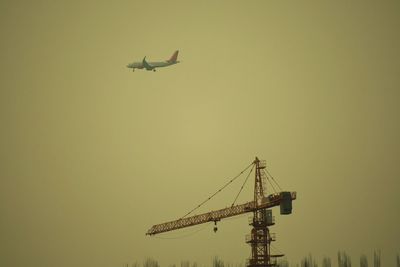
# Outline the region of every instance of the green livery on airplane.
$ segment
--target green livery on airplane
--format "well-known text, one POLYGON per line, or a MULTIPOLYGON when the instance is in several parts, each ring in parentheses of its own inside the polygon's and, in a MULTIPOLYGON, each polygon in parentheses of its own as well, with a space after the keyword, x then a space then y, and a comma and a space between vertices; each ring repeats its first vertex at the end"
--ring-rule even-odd
POLYGON ((127 68, 132 68, 132 72, 133 71, 136 69, 145 69, 149 71, 156 71, 156 68, 165 67, 173 65, 178 63, 181 62, 177 60, 179 50, 176 50, 171 57, 171 58, 165 61, 157 62, 150 62, 146 61, 146 55, 141 62, 134 62, 127 65, 127 68))

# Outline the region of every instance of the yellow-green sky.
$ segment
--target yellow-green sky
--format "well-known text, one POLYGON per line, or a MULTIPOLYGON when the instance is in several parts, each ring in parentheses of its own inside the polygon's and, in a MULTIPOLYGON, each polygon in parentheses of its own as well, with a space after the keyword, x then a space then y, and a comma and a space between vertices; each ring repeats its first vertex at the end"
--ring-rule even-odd
MULTIPOLYGON (((385 266, 395 266, 395 253, 400 252, 400 196, 399 192, 400 110, 400 1, 116 1, 0 1, 0 238, 0 266, 117 266, 151 257, 157 259, 163 267, 185 260, 196 261, 202 266, 209 265, 214 254, 231 263, 244 262, 251 250, 244 242, 244 237, 250 230, 246 216, 220 222, 218 234, 213 233, 211 224, 193 236, 182 239, 159 239, 143 235, 151 225, 180 217, 250 163, 257 156, 267 161, 270 171, 285 190, 298 191, 292 216, 280 216, 275 208, 276 224, 270 231, 278 233, 275 247, 284 252, 290 262, 297 262, 310 252, 320 261, 323 255, 331 256, 336 267, 336 251, 343 249, 350 253, 355 266, 361 253, 368 254, 370 261, 374 249, 381 249, 385 266), (146 55, 149 60, 168 59, 175 49, 180 49, 180 64, 154 72, 138 71, 131 73, 125 65, 146 55)), ((233 188, 200 211, 214 210, 230 205, 240 185, 238 181, 233 188)), ((200 230, 202 226, 164 235, 169 238, 185 235, 200 230)), ((251 182, 238 202, 251 201, 251 182)))

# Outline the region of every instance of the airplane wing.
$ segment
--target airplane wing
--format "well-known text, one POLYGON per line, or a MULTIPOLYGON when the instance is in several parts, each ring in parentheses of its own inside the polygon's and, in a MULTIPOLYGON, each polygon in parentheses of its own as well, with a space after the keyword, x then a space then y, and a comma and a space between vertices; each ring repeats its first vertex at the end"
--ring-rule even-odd
POLYGON ((155 68, 149 64, 146 60, 146 57, 144 57, 142 62, 143 66, 144 67, 148 70, 151 70, 155 68))

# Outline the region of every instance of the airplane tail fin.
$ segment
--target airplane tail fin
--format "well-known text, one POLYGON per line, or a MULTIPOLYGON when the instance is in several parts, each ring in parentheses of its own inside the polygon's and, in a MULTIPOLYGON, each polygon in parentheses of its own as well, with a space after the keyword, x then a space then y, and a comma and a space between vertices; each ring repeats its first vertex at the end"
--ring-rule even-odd
POLYGON ((170 59, 166 60, 169 62, 176 62, 177 61, 178 53, 180 51, 176 50, 173 55, 172 55, 170 59))

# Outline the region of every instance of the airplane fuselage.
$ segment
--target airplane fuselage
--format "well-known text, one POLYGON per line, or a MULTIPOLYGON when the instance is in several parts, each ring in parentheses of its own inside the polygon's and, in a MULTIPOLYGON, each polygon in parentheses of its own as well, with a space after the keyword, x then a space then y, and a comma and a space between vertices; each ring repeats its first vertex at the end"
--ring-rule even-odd
POLYGON ((142 62, 135 62, 127 65, 128 68, 137 69, 142 69, 144 68, 148 70, 152 70, 156 68, 165 67, 173 65, 179 63, 179 61, 172 62, 164 61, 162 62, 147 62, 150 67, 151 65, 151 68, 146 68, 142 62))
POLYGON ((171 58, 169 60, 156 62, 148 62, 146 61, 146 57, 143 58, 142 62, 134 62, 127 65, 128 68, 132 68, 133 72, 136 69, 143 69, 156 71, 156 68, 165 67, 173 65, 179 63, 178 59, 177 61, 178 51, 175 51, 171 58))

